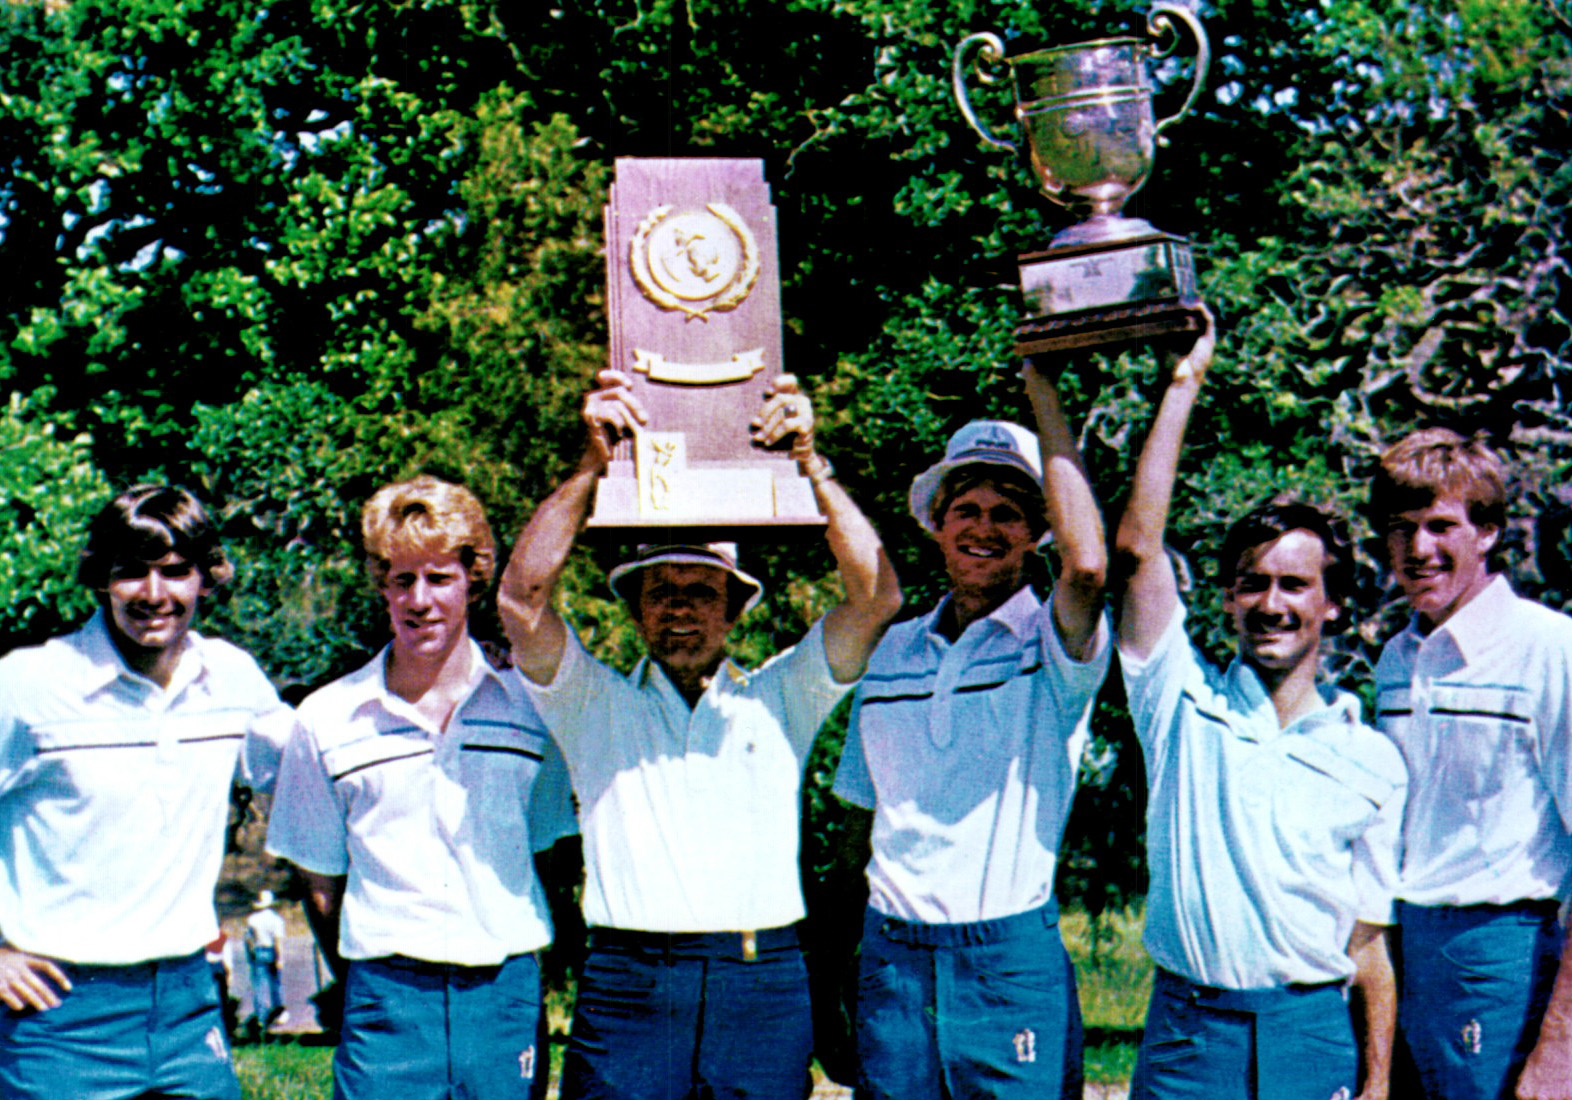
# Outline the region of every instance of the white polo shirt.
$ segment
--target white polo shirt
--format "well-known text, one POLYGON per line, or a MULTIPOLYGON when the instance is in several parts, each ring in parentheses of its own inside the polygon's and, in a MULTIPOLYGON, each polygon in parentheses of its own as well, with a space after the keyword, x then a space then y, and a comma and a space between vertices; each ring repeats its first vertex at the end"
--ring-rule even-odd
POLYGON ((798 643, 750 674, 725 660, 692 709, 658 665, 645 657, 626 678, 589 656, 571 630, 555 680, 547 686, 528 685, 532 699, 565 754, 580 810, 586 877, 582 905, 588 925, 661 932, 710 932, 771 928, 792 924, 805 916, 798 869, 800 780, 812 740, 829 713, 852 685, 836 683, 827 662, 819 623, 798 643))
POLYGON ((167 689, 130 670, 112 643, 101 611, 78 631, 0 658, 0 897, 0 937, 28 952, 86 964, 122 964, 189 955, 217 937, 213 893, 222 858, 230 788, 243 749, 261 783, 271 776, 291 715, 251 656, 227 643, 189 632, 167 689))
POLYGON ((286 750, 268 830, 267 850, 315 874, 347 877, 340 924, 340 949, 347 959, 395 956, 479 967, 538 949, 551 942, 549 912, 531 854, 574 832, 564 765, 514 673, 494 671, 471 640, 469 688, 443 731, 385 686, 386 650, 359 670, 313 693, 299 707, 295 734, 286 750))
POLYGON ((1344 950, 1355 921, 1391 924, 1396 877, 1396 846, 1406 783, 1403 761, 1390 740, 1360 721, 1358 702, 1350 695, 1322 688, 1324 707, 1281 729, 1271 700, 1255 671, 1236 658, 1223 675, 1200 656, 1184 635, 1184 609, 1180 606, 1150 656, 1142 661, 1121 650, 1120 656, 1132 718, 1144 752, 1148 784, 1147 843, 1151 881, 1147 899, 1146 946, 1158 966, 1201 984, 1240 990, 1343 980, 1356 969, 1344 950))
POLYGON ((1057 853, 1075 788, 1092 702, 1107 672, 1111 655, 1106 618, 1099 622, 1091 660, 1076 663, 1065 651, 1046 604, 1025 587, 991 614, 970 624, 953 646, 936 628, 949 596, 927 615, 892 626, 880 643, 860 684, 834 789, 841 798, 875 812, 868 877, 873 908, 909 922, 950 923, 999 918, 1041 907, 1052 897, 1057 853))
POLYGON ((1426 906, 1455 906, 1565 897, 1572 871, 1572 618, 1514 594, 1505 578, 1498 577, 1427 637, 1413 621, 1384 647, 1376 671, 1378 722, 1401 749, 1412 777, 1404 828, 1400 898, 1426 906))

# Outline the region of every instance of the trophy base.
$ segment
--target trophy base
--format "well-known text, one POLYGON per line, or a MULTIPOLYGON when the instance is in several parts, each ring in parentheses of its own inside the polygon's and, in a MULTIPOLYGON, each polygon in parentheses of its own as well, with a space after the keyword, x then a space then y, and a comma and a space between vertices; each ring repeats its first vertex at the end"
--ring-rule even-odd
POLYGON ((716 541, 746 541, 764 536, 775 542, 789 531, 822 532, 827 522, 817 507, 811 484, 797 473, 795 463, 760 463, 753 466, 693 464, 665 483, 648 476, 640 479, 634 462, 614 460, 603 477, 597 481, 593 509, 585 524, 584 537, 597 541, 697 543, 716 541))
POLYGON ((1205 324, 1197 291, 1189 241, 1171 234, 1154 232, 1138 238, 1058 247, 1018 256, 1021 286, 1030 316, 1016 329, 1016 353, 1020 356, 1124 344, 1177 333, 1200 332, 1205 324))

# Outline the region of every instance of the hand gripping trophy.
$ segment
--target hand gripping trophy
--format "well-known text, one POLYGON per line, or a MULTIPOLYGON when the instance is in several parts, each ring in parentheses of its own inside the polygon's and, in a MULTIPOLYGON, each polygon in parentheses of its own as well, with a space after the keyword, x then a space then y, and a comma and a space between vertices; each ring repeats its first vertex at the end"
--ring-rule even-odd
POLYGON ((1018 144, 994 137, 973 110, 966 80, 969 56, 981 83, 995 82, 994 67, 1005 64, 1014 74, 1017 118, 1025 132, 1032 167, 1042 193, 1082 219, 1053 238, 1047 249, 1018 257, 1021 283, 1030 316, 1016 329, 1016 352, 1023 355, 1109 345, 1172 333, 1199 332, 1204 326, 1188 241, 1121 213, 1125 202, 1147 182, 1161 132, 1185 116, 1198 98, 1211 57, 1207 36, 1192 12, 1176 3, 1158 2, 1147 19, 1148 38, 1118 37, 1046 49, 1006 59, 1002 40, 993 33, 973 33, 956 46, 951 67, 955 95, 966 120, 989 146, 1017 153, 1018 144), (1188 28, 1197 46, 1193 84, 1177 114, 1155 121, 1146 63, 1170 55, 1179 42, 1178 23, 1188 28))

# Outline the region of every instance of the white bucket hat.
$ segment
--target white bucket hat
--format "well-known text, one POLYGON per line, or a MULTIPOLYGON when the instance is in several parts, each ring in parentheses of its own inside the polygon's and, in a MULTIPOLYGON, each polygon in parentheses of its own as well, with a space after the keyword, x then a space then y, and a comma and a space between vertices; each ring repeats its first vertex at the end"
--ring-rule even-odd
POLYGON ((968 423, 953 434, 947 445, 944 458, 917 476, 912 483, 909 494, 909 508, 914 518, 930 534, 937 533, 931 514, 933 503, 948 475, 960 467, 979 464, 1002 465, 1024 475, 1040 488, 1043 484, 1039 444, 1036 436, 1016 423, 994 420, 976 420, 968 423))
POLYGON ((609 573, 608 584, 616 595, 631 604, 633 598, 624 582, 638 571, 658 564, 703 565, 721 569, 749 589, 750 594, 739 615, 752 609, 761 600, 764 589, 761 582, 738 568, 736 543, 717 542, 705 544, 640 545, 633 558, 618 565, 609 573))

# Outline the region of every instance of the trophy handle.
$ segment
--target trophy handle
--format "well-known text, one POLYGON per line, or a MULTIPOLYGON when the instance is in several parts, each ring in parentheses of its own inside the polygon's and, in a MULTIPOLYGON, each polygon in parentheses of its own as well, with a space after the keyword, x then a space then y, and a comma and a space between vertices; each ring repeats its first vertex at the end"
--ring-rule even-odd
POLYGON ((982 62, 996 64, 1004 61, 1004 44, 997 35, 987 32, 970 34, 958 44, 952 56, 952 83, 955 99, 969 125, 989 146, 1015 153, 1019 150, 1014 143, 995 138, 980 121, 971 104, 965 76, 965 57, 972 47, 981 44, 977 56, 977 76, 983 84, 996 83, 997 77, 983 68, 982 62))
MULTIPOLYGON (((1153 58, 1167 57, 1178 44, 1178 33, 1173 21, 1175 17, 1189 29, 1196 42, 1195 74, 1192 86, 1184 102, 1177 112, 1157 122, 1155 126, 1155 133, 1160 135, 1165 128, 1185 117, 1199 97, 1210 64, 1210 49, 1209 40, 1203 28, 1190 9, 1168 0, 1159 0, 1148 15, 1148 32, 1155 37, 1172 36, 1172 41, 1161 49, 1153 47, 1153 58)), ((1166 145, 1166 139, 1161 139, 1161 143, 1166 145)))

